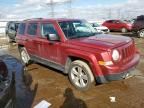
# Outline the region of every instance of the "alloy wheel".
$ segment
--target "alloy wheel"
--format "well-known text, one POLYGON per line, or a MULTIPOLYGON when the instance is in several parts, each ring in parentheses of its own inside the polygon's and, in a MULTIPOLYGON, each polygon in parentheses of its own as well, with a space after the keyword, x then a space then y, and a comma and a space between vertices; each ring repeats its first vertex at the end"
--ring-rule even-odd
POLYGON ((88 77, 85 71, 84 69, 83 71, 83 68, 79 66, 74 66, 71 70, 71 77, 74 84, 75 82, 75 86, 76 85, 79 87, 83 87, 87 86, 88 82, 88 77))

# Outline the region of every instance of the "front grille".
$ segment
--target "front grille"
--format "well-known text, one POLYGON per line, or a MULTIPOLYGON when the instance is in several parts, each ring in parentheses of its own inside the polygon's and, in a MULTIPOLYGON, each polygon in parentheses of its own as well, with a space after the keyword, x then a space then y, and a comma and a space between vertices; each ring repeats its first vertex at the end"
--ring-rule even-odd
POLYGON ((130 44, 130 45, 126 47, 121 50, 123 62, 129 61, 134 55, 135 51, 135 47, 134 44, 130 44))

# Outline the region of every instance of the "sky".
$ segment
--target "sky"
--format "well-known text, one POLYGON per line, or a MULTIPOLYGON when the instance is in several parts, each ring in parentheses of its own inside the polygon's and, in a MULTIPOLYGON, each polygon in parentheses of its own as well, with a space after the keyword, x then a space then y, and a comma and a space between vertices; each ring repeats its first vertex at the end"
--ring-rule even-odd
MULTIPOLYGON (((122 18, 133 18, 139 15, 144 14, 144 6, 143 8, 144 1, 142 0, 86 0, 88 1, 80 0, 72 0, 71 1, 71 5, 70 2, 67 2, 71 0, 53 0, 56 4, 54 6, 54 17, 63 17, 78 18, 92 20, 110 19, 119 18, 119 19, 122 18)), ((23 19, 39 17, 44 17, 48 18, 52 17, 51 13, 51 9, 49 5, 45 5, 50 3, 50 0, 0 0, 0 18, 3 19, 23 19)))
MULTIPOLYGON (((82 5, 86 6, 87 4, 91 5, 104 4, 105 5, 116 4, 128 1, 126 0, 89 0, 86 2, 83 1, 85 0, 75 0, 75 5, 76 3, 78 7, 78 5, 82 5)), ((21 4, 23 0, 1 0, 0 5, 9 6, 17 4, 21 4)), ((26 0, 29 1, 33 1, 31 0, 26 0)), ((32 0, 34 1, 36 0, 32 0)))

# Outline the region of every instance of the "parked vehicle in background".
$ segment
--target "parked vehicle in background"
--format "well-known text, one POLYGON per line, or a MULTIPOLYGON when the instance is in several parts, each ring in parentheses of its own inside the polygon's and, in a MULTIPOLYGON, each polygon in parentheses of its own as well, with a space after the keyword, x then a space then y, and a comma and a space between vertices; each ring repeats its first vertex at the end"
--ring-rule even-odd
POLYGON ((15 39, 17 32, 18 26, 20 22, 16 21, 12 21, 8 22, 6 26, 6 30, 5 33, 7 37, 9 42, 14 42, 15 40, 15 39))
POLYGON ((9 70, 3 60, 0 59, 0 108, 15 108, 15 86, 14 73, 13 75, 11 71, 13 70, 9 70))
POLYGON ((109 20, 105 21, 102 25, 108 27, 110 31, 121 31, 123 33, 127 33, 125 32, 131 31, 132 27, 132 24, 125 21, 117 20, 109 20))
POLYGON ((24 20, 19 26, 17 36, 16 38, 21 58, 24 64, 28 64, 30 60, 36 61, 43 64, 57 69, 68 75, 71 82, 75 87, 81 90, 89 89, 88 88, 95 80, 99 83, 105 83, 109 81, 122 79, 126 78, 131 75, 131 70, 138 64, 140 57, 139 53, 135 47, 135 44, 132 38, 121 36, 116 36, 105 34, 101 34, 96 32, 96 31, 89 23, 84 20, 74 19, 38 19, 24 20))
POLYGON ((103 26, 95 22, 91 23, 93 22, 90 22, 93 27, 99 32, 105 33, 109 33, 109 29, 105 26, 103 26))
POLYGON ((134 22, 132 28, 132 32, 138 34, 138 37, 143 38, 144 38, 144 15, 140 16, 138 16, 136 20, 134 22))

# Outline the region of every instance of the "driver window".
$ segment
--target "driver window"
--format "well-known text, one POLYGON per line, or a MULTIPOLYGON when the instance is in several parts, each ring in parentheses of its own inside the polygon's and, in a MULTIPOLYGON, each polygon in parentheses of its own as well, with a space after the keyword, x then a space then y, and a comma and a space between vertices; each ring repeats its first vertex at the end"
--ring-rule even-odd
POLYGON ((44 23, 42 24, 41 25, 41 35, 43 38, 47 38, 45 37, 49 34, 56 34, 57 36, 57 33, 55 29, 53 24, 48 23, 44 23))

